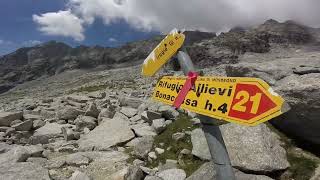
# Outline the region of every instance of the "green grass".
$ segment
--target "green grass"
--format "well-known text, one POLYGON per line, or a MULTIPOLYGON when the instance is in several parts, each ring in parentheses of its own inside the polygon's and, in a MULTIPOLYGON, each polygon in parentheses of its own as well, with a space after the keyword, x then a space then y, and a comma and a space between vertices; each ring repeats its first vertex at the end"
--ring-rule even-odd
POLYGON ((71 90, 67 93, 70 94, 81 92, 93 92, 101 90, 105 90, 106 88, 110 88, 110 85, 106 84, 107 85, 99 85, 91 86, 81 87, 77 89, 71 90))
MULTIPOLYGON (((192 148, 191 137, 187 134, 184 139, 180 140, 177 142, 171 138, 174 133, 180 132, 191 131, 196 128, 191 122, 189 117, 185 115, 180 115, 176 121, 169 125, 165 131, 161 134, 155 137, 154 148, 158 147, 166 150, 165 151, 164 153, 158 156, 157 160, 156 160, 151 163, 147 164, 147 166, 152 167, 150 168, 157 167, 160 163, 165 164, 166 160, 169 159, 174 160, 178 160, 178 157, 181 150, 186 149, 190 150, 191 152, 192 148), (159 144, 164 143, 163 147, 159 144), (171 150, 167 150, 170 146, 171 150)), ((204 162, 190 154, 191 155, 184 156, 182 159, 185 165, 183 166, 178 165, 180 166, 178 167, 186 171, 187 176, 191 175, 191 174, 199 168, 204 162)))
MULTIPOLYGON (((289 138, 284 134, 268 123, 266 123, 271 130, 279 135, 281 140, 283 143, 283 148, 285 148, 286 149, 288 162, 290 163, 290 166, 288 170, 291 175, 290 179, 301 180, 309 180, 312 176, 315 170, 318 166, 320 162, 312 158, 304 156, 295 149, 297 146, 294 140, 293 140, 289 138)), ((283 179, 286 180, 288 179, 283 179)))

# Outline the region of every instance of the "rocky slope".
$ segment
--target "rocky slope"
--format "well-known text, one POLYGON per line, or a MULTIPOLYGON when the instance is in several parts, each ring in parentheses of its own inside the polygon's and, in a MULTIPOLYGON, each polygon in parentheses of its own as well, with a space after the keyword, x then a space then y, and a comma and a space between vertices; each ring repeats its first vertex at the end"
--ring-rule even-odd
MULTIPOLYGON (((73 48, 63 43, 52 41, 34 47, 26 48, 22 48, 10 54, 0 57, 0 94, 7 91, 15 86, 24 82, 34 80, 40 77, 56 75, 68 70, 81 69, 91 69, 99 67, 105 69, 109 69, 129 66, 141 64, 144 59, 163 38, 163 36, 159 36, 148 40, 130 43, 118 48, 91 47, 81 46, 73 48)), ((215 33, 195 32, 186 32, 189 38, 188 39, 187 44, 192 44, 204 39, 215 37, 215 33)))
MULTIPOLYGON (((209 150, 199 121, 194 113, 182 110, 176 110, 168 106, 151 101, 149 97, 157 78, 145 78, 140 76, 141 66, 130 66, 143 60, 137 53, 148 54, 147 45, 154 46, 160 37, 152 40, 137 42, 121 48, 98 48, 80 47, 84 49, 66 47, 62 50, 57 48, 50 61, 41 59, 46 53, 41 48, 48 46, 20 49, 18 55, 38 49, 43 55, 37 57, 39 62, 60 62, 54 66, 38 73, 24 69, 36 63, 33 58, 27 59, 11 54, 2 59, 6 64, 0 72, 7 76, 8 72, 4 73, 3 69, 22 70, 27 74, 36 74, 35 79, 25 79, 25 74, 16 81, 3 80, 0 85, 13 83, 15 87, 0 96, 0 179, 67 179, 74 180, 86 179, 170 180, 211 180, 216 178, 215 167, 210 160, 209 150), (96 55, 104 51, 115 52, 108 54, 109 59, 116 59, 115 63, 101 63, 103 56, 96 55), (81 58, 91 58, 90 65, 86 64, 85 69, 80 67, 81 58), (74 61, 62 60, 76 49, 74 61), (108 67, 122 67, 115 69, 108 69, 108 67)), ((319 96, 320 88, 319 73, 320 47, 317 42, 318 30, 305 27, 291 22, 280 23, 270 20, 262 25, 251 29, 237 28, 216 37, 211 34, 196 33, 187 48, 195 64, 201 68, 205 74, 227 76, 252 76, 261 78, 271 84, 276 91, 282 94, 291 107, 291 111, 272 122, 281 132, 268 123, 255 127, 244 127, 232 124, 223 124, 221 128, 237 179, 243 180, 270 179, 284 180, 295 179, 300 180, 319 179, 320 160, 317 156, 319 141, 319 96), (297 139, 312 143, 311 152, 304 150, 297 146, 297 139)), ((158 75, 169 74, 181 75, 181 72, 174 72, 169 67, 158 75)))

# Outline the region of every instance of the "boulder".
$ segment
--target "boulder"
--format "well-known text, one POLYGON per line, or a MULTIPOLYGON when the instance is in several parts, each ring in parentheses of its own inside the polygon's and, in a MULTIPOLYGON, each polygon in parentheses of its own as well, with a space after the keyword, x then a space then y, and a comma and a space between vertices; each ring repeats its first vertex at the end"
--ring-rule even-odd
POLYGON ((134 166, 129 166, 113 174, 112 177, 113 180, 143 180, 144 175, 143 174, 142 170, 138 167, 134 166))
POLYGON ((68 106, 64 107, 64 108, 57 111, 56 114, 57 119, 68 120, 75 120, 78 116, 79 115, 85 114, 84 113, 84 112, 80 110, 70 106, 68 106))
POLYGON ((319 166, 315 171, 314 175, 312 176, 310 180, 319 180, 320 178, 320 164, 319 166))
POLYGON ((89 130, 93 130, 97 125, 97 119, 93 117, 89 116, 78 116, 78 117, 74 122, 76 126, 76 130, 80 131, 84 131, 82 130, 87 127, 89 130))
POLYGON ((191 141, 193 146, 192 150, 192 154, 197 157, 203 160, 211 160, 210 150, 209 149, 204 132, 200 128, 193 130, 191 134, 191 141))
POLYGON ((134 108, 136 108, 137 109, 140 105, 144 103, 143 100, 136 98, 135 98, 124 97, 120 99, 120 106, 128 106, 134 108))
POLYGON ((165 117, 167 119, 171 119, 175 120, 179 115, 179 112, 172 107, 167 105, 164 105, 159 107, 159 112, 161 112, 163 117, 165 117))
POLYGON ((91 178, 86 174, 80 171, 76 170, 69 179, 70 180, 91 180, 91 178))
POLYGON ((27 131, 31 130, 31 129, 33 126, 33 122, 30 120, 28 120, 14 125, 11 127, 15 128, 16 131, 27 131))
POLYGON ((193 174, 189 176, 186 180, 215 180, 216 178, 216 172, 214 164, 211 162, 207 162, 200 166, 193 174))
POLYGON ((146 137, 136 138, 137 140, 138 141, 134 144, 133 149, 133 154, 140 158, 146 158, 146 157, 151 150, 153 146, 154 140, 153 138, 149 136, 150 137, 146 137))
POLYGON ((105 108, 103 109, 102 109, 98 116, 98 119, 101 120, 103 118, 113 118, 114 114, 114 112, 109 109, 111 108, 105 108))
POLYGON ((31 154, 30 153, 27 149, 21 146, 18 146, 13 148, 7 152, 2 154, 0 154, 0 164, 14 163, 21 162, 25 162, 31 154))
POLYGON ((156 136, 157 134, 154 129, 154 128, 148 125, 144 124, 140 125, 140 124, 132 126, 131 127, 136 135, 136 136, 141 137, 152 136, 156 136))
POLYGON ((42 167, 41 165, 28 162, 24 162, 20 163, 12 163, 0 164, 0 169, 1 179, 8 180, 16 180, 20 179, 27 180, 50 180, 49 173, 48 175, 48 170, 42 167))
POLYGON ((62 136, 62 133, 61 128, 67 125, 62 125, 55 123, 47 123, 46 125, 36 130, 31 138, 31 143, 34 144, 47 144, 49 139, 54 137, 61 136, 62 136))
POLYGON ((130 118, 136 115, 138 111, 138 110, 133 108, 127 107, 122 107, 120 111, 121 113, 125 115, 129 118, 130 118))
POLYGON ((147 122, 151 123, 152 121, 156 119, 160 119, 162 116, 162 114, 151 110, 147 110, 149 111, 143 111, 141 115, 142 119, 147 122))
POLYGON ((261 78, 273 86, 274 90, 282 96, 292 109, 281 116, 278 117, 271 121, 276 127, 288 135, 303 141, 317 145, 320 145, 320 134, 317 132, 320 127, 319 119, 320 113, 320 91, 319 93, 320 85, 320 74, 313 69, 318 69, 320 63, 320 59, 318 55, 314 56, 310 56, 295 58, 290 58, 262 61, 243 62, 236 64, 226 66, 226 72, 228 76, 237 77, 241 76, 261 78))
POLYGON ((234 173, 237 180, 273 180, 273 179, 267 176, 263 175, 247 174, 244 173, 236 169, 234 169, 234 173))
POLYGON ((39 120, 43 120, 43 118, 39 115, 28 114, 24 114, 23 117, 24 121, 30 120, 33 121, 39 120))
POLYGON ((148 176, 150 175, 146 176, 144 180, 164 180, 162 178, 155 176, 148 176))
POLYGON ((76 154, 71 154, 66 156, 65 160, 67 165, 79 167, 83 165, 88 165, 90 163, 90 159, 82 154, 80 153, 74 153, 76 154))
POLYGON ((5 126, 9 127, 12 121, 19 119, 21 120, 23 116, 23 112, 0 112, 0 126, 5 126))
POLYGON ((120 118, 115 118, 113 119, 104 119, 99 126, 98 126, 87 134, 80 138, 79 142, 78 140, 79 148, 82 150, 91 150, 95 149, 100 150, 106 150, 111 147, 120 144, 127 142, 135 137, 133 132, 132 131, 129 127, 126 121, 120 118))
POLYGON ((185 180, 186 176, 186 174, 184 170, 180 169, 170 169, 162 171, 158 173, 157 172, 157 176, 163 179, 164 180, 185 180))
POLYGON ((98 110, 95 102, 91 102, 89 105, 89 106, 85 113, 85 116, 90 116, 96 118, 98 118, 100 111, 98 110))
POLYGON ((86 96, 80 95, 70 95, 66 97, 68 98, 66 99, 79 103, 85 103, 91 100, 92 99, 86 96))
POLYGON ((287 77, 279 81, 275 90, 281 94, 285 98, 286 102, 290 105, 291 109, 290 111, 279 117, 274 119, 271 123, 282 131, 291 136, 297 138, 302 141, 311 143, 316 145, 320 145, 320 135, 319 131, 320 127, 320 123, 319 119, 320 115, 320 83, 319 79, 320 77, 320 73, 308 74, 299 76, 293 75, 287 77))
POLYGON ((33 129, 37 129, 44 126, 46 123, 44 121, 40 120, 37 120, 33 121, 33 129))
POLYGON ((166 129, 166 125, 165 120, 164 118, 160 119, 156 119, 152 121, 152 126, 158 134, 159 134, 165 130, 166 129))
POLYGON ((286 155, 285 149, 281 147, 281 143, 278 136, 274 133, 264 124, 252 127, 239 126, 239 125, 230 123, 220 126, 221 131, 233 166, 234 167, 240 170, 254 172, 264 173, 278 171, 287 169, 289 166, 286 155))

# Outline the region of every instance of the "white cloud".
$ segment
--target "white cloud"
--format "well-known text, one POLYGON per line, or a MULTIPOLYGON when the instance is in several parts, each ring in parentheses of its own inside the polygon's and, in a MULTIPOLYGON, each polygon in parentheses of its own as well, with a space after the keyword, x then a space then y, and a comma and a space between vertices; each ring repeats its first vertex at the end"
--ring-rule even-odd
POLYGON ((114 38, 109 38, 108 41, 111 42, 117 42, 118 40, 114 38))
POLYGON ((24 46, 33 46, 43 43, 41 41, 35 40, 29 40, 22 43, 24 46))
POLYGON ((71 37, 77 41, 81 41, 85 38, 83 34, 84 33, 83 20, 82 20, 73 14, 72 14, 70 10, 65 11, 51 12, 39 15, 33 15, 33 21, 37 23, 39 26, 39 30, 44 33, 48 35, 58 35, 67 37, 71 37))
MULTIPOLYGON (((253 25, 261 23, 266 20, 272 18, 281 21, 289 20, 289 19, 297 21, 307 25, 318 27, 320 26, 320 13, 319 9, 320 5, 320 0, 224 0, 162 0, 158 1, 154 0, 68 0, 67 11, 59 11, 57 14, 51 13, 44 14, 33 19, 44 28, 54 29, 53 33, 47 34, 58 34, 68 36, 77 37, 77 39, 83 39, 83 26, 92 24, 97 18, 102 19, 105 24, 109 24, 117 21, 121 19, 125 21, 135 28, 146 31, 155 30, 163 32, 167 32, 174 28, 204 30, 217 32, 223 30, 239 25, 253 25), (71 26, 74 28, 73 33, 69 32, 71 26), (41 17, 43 21, 38 21, 41 17), (66 21, 70 23, 60 23, 66 21), (69 24, 74 24, 77 26, 72 26, 69 24), (50 21, 49 19, 55 19, 50 21)), ((49 30, 43 29, 44 33, 49 30)))

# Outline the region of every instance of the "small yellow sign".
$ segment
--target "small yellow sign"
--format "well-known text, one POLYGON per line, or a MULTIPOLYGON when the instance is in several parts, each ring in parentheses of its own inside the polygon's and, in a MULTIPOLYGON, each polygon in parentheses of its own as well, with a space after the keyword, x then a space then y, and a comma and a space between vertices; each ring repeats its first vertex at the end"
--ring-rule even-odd
POLYGON ((181 33, 177 31, 179 30, 175 29, 171 31, 151 53, 145 60, 143 64, 142 71, 142 75, 147 76, 152 76, 170 59, 178 50, 183 45, 185 38, 185 34, 181 33))
MULTIPOLYGON (((189 92, 181 106, 181 108, 189 110, 193 112, 212 117, 218 119, 249 126, 254 126, 269 120, 283 113, 281 110, 284 103, 284 99, 274 92, 267 83, 260 79, 254 78, 212 77, 198 77, 195 83, 195 87, 189 92)), ((186 77, 179 77, 165 76, 158 82, 153 93, 153 99, 157 100, 170 105, 174 103, 175 99, 182 88, 186 80, 186 77)))

